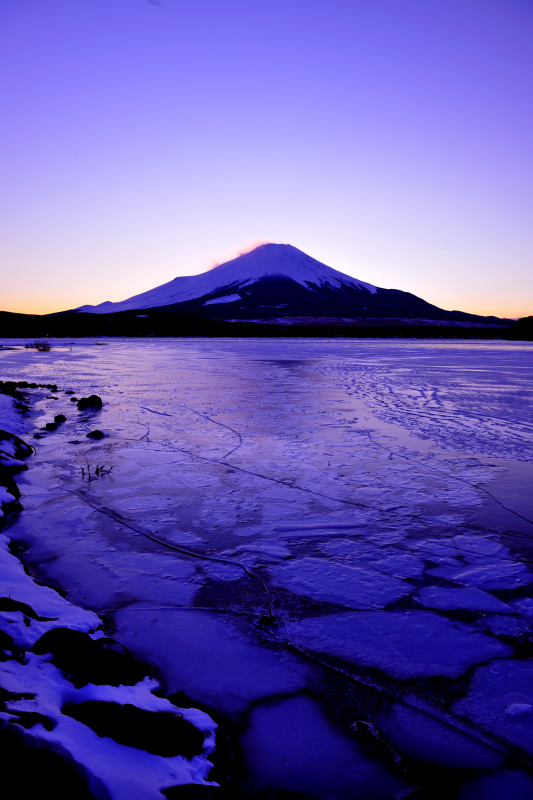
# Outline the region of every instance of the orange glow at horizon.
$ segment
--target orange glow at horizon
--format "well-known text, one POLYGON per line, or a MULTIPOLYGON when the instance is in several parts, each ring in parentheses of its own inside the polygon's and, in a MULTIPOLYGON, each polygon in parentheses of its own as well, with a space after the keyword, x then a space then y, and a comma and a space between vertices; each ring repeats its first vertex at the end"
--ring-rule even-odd
MULTIPOLYGON (((0 311, 5 311, 13 313, 44 315, 75 308, 87 304, 91 304, 87 297, 69 295, 30 300, 22 295, 14 295, 10 297, 1 297, 0 302, 0 311)), ((524 305, 520 306, 513 304, 489 305, 485 302, 478 304, 471 302, 458 300, 453 303, 453 309, 450 305, 443 302, 441 306, 434 298, 429 302, 447 310, 457 310, 481 316, 492 316, 503 318, 515 319, 533 315, 533 308, 524 305)), ((103 300, 94 297, 92 301, 95 305, 103 300)), ((238 255, 255 248, 251 246, 249 250, 239 250, 238 255)), ((212 268, 224 262, 219 260, 212 268)), ((126 299, 126 295, 123 293, 120 299, 126 299)), ((268 243, 261 240, 260 244, 268 243)))

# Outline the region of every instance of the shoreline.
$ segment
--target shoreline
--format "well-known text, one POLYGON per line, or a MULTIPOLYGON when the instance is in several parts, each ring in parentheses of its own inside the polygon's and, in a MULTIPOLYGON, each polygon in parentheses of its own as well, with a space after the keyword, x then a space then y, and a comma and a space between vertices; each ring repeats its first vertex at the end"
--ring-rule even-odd
MULTIPOLYGON (((14 791, 21 797, 32 797, 43 779, 64 781, 66 793, 54 797, 128 798, 133 796, 158 798, 174 787, 196 786, 195 797, 222 797, 222 791, 209 775, 222 772, 218 757, 213 765, 217 724, 206 712, 195 707, 193 701, 180 692, 181 706, 163 696, 162 683, 154 677, 154 668, 134 658, 125 647, 106 635, 105 622, 99 615, 68 602, 65 591, 44 583, 24 566, 21 547, 9 535, 11 515, 24 512, 16 497, 16 504, 3 502, 6 513, 0 520, 0 570, 4 597, 0 598, 0 626, 3 630, 0 676, 0 736, 16 767, 10 771, 14 791), (39 782, 21 789, 21 773, 28 767, 28 757, 40 773, 39 782), (180 745, 169 747, 155 732, 161 728, 180 745), (142 731, 152 728, 151 737, 142 731)), ((0 450, 8 450, 16 472, 28 469, 28 464, 11 456, 16 446, 27 459, 35 450, 16 435, 5 437, 10 431, 2 431, 0 450)), ((36 385, 11 381, 2 395, 20 407, 24 398, 17 389, 40 388, 58 391, 55 384, 36 385)), ((25 404, 23 413, 28 414, 31 407, 25 404)), ((1 783, 5 787, 9 779, 5 775, 1 783)))

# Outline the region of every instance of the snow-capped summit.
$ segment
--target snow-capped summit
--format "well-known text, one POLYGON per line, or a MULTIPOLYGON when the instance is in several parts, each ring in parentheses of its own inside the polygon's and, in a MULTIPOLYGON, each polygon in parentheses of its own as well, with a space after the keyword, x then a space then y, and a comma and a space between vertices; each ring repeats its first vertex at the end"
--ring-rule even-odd
POLYGON ((120 302, 105 302, 95 306, 85 305, 74 310, 99 314, 147 309, 159 309, 163 311, 219 319, 264 321, 278 319, 289 321, 299 318, 392 318, 458 319, 472 316, 442 310, 409 293, 393 289, 384 289, 351 277, 320 262, 290 244, 262 244, 253 250, 199 275, 180 277, 153 289, 120 302))
POLYGON ((106 313, 145 308, 161 307, 206 298, 201 305, 234 302, 242 299, 236 290, 249 286, 267 278, 284 278, 312 291, 324 286, 339 289, 343 284, 374 293, 378 290, 375 286, 352 278, 314 259, 291 245, 268 243, 199 275, 180 277, 153 289, 120 302, 105 302, 95 306, 83 306, 75 310, 96 313, 106 313))

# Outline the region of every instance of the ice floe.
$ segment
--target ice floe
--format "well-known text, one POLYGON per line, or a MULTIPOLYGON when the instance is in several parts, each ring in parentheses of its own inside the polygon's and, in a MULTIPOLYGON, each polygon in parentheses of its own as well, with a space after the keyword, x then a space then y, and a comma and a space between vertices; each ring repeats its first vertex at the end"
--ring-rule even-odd
POLYGON ((147 656, 157 650, 156 662, 163 670, 169 692, 182 690, 201 701, 219 709, 229 711, 245 710, 252 701, 268 696, 293 692, 305 686, 307 682, 309 669, 302 662, 290 655, 259 646, 242 634, 242 626, 236 625, 224 615, 197 610, 179 610, 171 608, 149 609, 133 605, 116 613, 117 628, 116 636, 130 648, 147 656), (158 647, 164 640, 165 648, 158 647))
POLYGON ((336 656, 358 665, 377 668, 390 675, 405 679, 410 677, 444 675, 451 677, 458 677, 474 664, 513 654, 512 649, 504 643, 477 631, 475 627, 461 623, 456 623, 431 611, 380 611, 356 613, 345 613, 311 618, 287 624, 288 638, 299 647, 336 656))
POLYGON ((366 609, 382 607, 410 593, 413 587, 407 582, 381 573, 375 570, 358 566, 349 566, 325 559, 304 557, 297 560, 283 563, 270 568, 272 583, 316 601, 323 601, 358 609, 366 609))
POLYGON ((308 800, 330 797, 346 800, 356 797, 362 800, 393 800, 406 786, 380 763, 368 758, 354 739, 336 729, 326 718, 318 705, 307 697, 299 696, 255 708, 252 712, 249 726, 242 740, 245 761, 248 768, 248 788, 253 790, 274 788, 279 791, 303 793, 308 800))
POLYGON ((395 704, 390 710, 376 719, 375 723, 389 745, 414 759, 450 767, 454 769, 462 768, 471 769, 495 769, 504 763, 506 757, 485 744, 477 738, 462 731, 455 725, 443 719, 438 719, 430 713, 404 704, 395 704))
POLYGON ((483 729, 505 739, 532 755, 533 750, 533 664, 531 660, 500 659, 489 665, 480 666, 476 670, 468 692, 465 697, 456 701, 454 711, 478 725, 483 729))

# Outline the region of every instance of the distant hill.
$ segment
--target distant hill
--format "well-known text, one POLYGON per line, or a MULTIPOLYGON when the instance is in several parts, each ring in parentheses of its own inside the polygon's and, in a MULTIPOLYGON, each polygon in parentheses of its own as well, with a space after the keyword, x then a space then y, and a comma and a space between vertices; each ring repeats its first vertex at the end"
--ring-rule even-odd
POLYGON ((505 334, 505 339, 512 340, 533 341, 533 316, 527 316, 519 319, 506 329, 505 334))
POLYGON ((94 306, 86 305, 73 310, 81 313, 102 314, 151 309, 219 320, 264 322, 275 321, 281 324, 290 324, 303 319, 309 324, 321 320, 344 320, 347 325, 357 320, 378 320, 383 319, 440 321, 507 325, 511 321, 441 309, 410 293, 395 289, 384 289, 346 275, 316 260, 289 244, 266 244, 199 275, 178 278, 153 289, 120 302, 105 302, 94 306))
POLYGON ((349 324, 338 318, 321 319, 303 318, 292 318, 292 324, 282 324, 273 320, 257 323, 243 321, 233 322, 222 320, 213 320, 156 309, 146 309, 101 314, 70 312, 45 315, 29 315, 0 311, 0 338, 34 340, 50 337, 68 338, 89 337, 261 337, 389 338, 394 337, 453 339, 503 339, 507 329, 501 325, 467 322, 410 320, 390 318, 361 320, 349 324))

